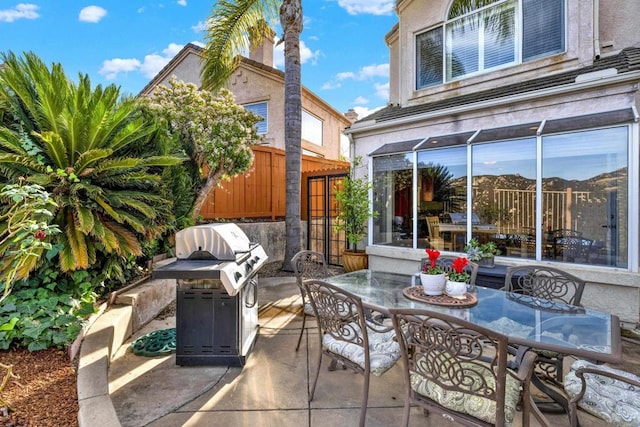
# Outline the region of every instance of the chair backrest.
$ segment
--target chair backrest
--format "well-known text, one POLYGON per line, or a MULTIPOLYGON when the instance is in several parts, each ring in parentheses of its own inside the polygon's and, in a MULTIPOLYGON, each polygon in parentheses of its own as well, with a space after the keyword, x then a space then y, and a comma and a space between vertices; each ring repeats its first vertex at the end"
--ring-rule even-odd
POLYGON ((426 219, 428 228, 429 236, 432 239, 436 238, 440 238, 439 231, 439 218, 436 216, 427 216, 426 219))
MULTIPOLYGON (((445 273, 453 272, 452 262, 459 257, 456 256, 442 255, 438 259, 436 263, 438 265, 443 269, 445 273)), ((470 277, 467 284, 475 285, 476 279, 478 272, 479 265, 471 261, 470 260, 464 270, 469 274, 470 277)))
POLYGON ((575 261, 582 258, 584 261, 588 262, 593 240, 587 238, 572 236, 561 236, 554 238, 554 244, 556 253, 555 255, 561 254, 564 260, 575 261))
POLYGON ((437 402, 437 395, 461 393, 495 401, 496 405, 495 425, 503 425, 505 418, 505 396, 508 342, 507 337, 458 318, 431 311, 415 309, 390 309, 395 332, 400 345, 404 368, 405 386, 412 389, 407 391, 412 399, 423 400, 422 395, 437 403, 440 410, 446 413, 454 411, 437 402))
POLYGON ((518 293, 573 305, 580 306, 585 283, 585 281, 569 273, 553 267, 537 265, 531 265, 529 266, 519 266, 507 268, 505 278, 505 285, 502 289, 508 292, 518 293))
MULTIPOLYGON (((303 282, 303 288, 313 308, 321 337, 321 342, 326 342, 322 337, 326 335, 330 336, 333 340, 356 345, 365 349, 369 348, 364 311, 361 298, 336 286, 320 280, 309 279, 303 282)), ((369 352, 365 350, 365 364, 369 367, 369 352)))
POLYGON ((318 278, 324 278, 329 276, 328 268, 323 254, 315 251, 307 250, 302 250, 292 257, 292 264, 297 283, 301 290, 303 289, 302 285, 303 279, 318 278))

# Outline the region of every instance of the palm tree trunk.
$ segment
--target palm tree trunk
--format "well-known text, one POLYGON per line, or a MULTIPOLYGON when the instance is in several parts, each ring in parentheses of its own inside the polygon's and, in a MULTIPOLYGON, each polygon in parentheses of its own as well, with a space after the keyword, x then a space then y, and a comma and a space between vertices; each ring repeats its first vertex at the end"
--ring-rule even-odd
POLYGON ((285 80, 285 143, 286 195, 285 218, 285 231, 286 232, 284 270, 292 270, 291 259, 301 248, 301 197, 300 193, 301 185, 301 73, 299 40, 302 29, 302 11, 301 0, 284 0, 280 9, 281 24, 284 32, 285 80))

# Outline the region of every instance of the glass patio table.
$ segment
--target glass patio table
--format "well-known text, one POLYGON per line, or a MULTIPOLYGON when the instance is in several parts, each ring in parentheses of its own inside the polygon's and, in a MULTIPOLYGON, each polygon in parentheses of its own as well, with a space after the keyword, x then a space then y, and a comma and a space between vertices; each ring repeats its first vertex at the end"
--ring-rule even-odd
POLYGON ((622 363, 622 353, 619 320, 617 316, 567 304, 559 304, 548 300, 477 286, 470 287, 468 291, 477 297, 477 303, 469 307, 461 308, 436 305, 407 298, 403 293, 404 288, 420 285, 419 277, 414 276, 368 270, 360 270, 353 272, 330 277, 324 280, 360 297, 367 307, 382 313, 388 313, 388 308, 413 308, 430 310, 456 316, 507 336, 510 344, 568 354, 600 362, 622 363))

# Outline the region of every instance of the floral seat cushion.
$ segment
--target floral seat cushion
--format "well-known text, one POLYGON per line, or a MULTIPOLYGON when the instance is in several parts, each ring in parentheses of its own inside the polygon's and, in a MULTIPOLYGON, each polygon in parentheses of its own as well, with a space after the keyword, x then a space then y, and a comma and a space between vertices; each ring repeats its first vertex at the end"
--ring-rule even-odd
POLYGON ((315 316, 315 313, 312 306, 309 302, 305 302, 303 308, 303 310, 304 314, 312 316, 315 316))
MULTIPOLYGON (((640 388, 634 386, 615 379, 595 374, 587 373, 583 375, 586 383, 586 390, 582 399, 578 402, 578 406, 587 412, 606 421, 611 425, 620 426, 640 426, 640 388)), ((636 381, 640 381, 639 377, 630 373, 614 369, 604 365, 597 365, 584 360, 578 360, 571 365, 571 369, 566 375, 564 381, 564 387, 569 398, 575 397, 580 391, 582 386, 580 380, 575 374, 575 370, 582 368, 593 368, 613 373, 636 381)))
MULTIPOLYGON (((376 376, 380 376, 394 365, 401 356, 399 344, 395 339, 395 334, 393 330, 386 332, 377 332, 370 329, 368 331, 370 367, 370 372, 376 376)), ((323 347, 332 352, 340 355, 357 364, 364 369, 365 367, 365 359, 364 348, 356 344, 336 339, 328 334, 324 334, 322 341, 323 347)), ((358 324, 352 323, 353 330, 358 330, 358 324)))
MULTIPOLYGON (((467 414, 492 424, 496 424, 496 402, 490 399, 457 391, 446 390, 439 385, 416 373, 410 373, 411 387, 413 391, 432 400, 445 407, 454 411, 467 414)), ((513 422, 516 411, 516 406, 520 400, 521 382, 507 374, 506 379, 505 402, 505 425, 509 426, 513 422)), ((462 368, 468 368, 467 375, 471 370, 475 371, 474 375, 478 375, 478 382, 486 381, 490 387, 495 387, 495 380, 487 364, 484 374, 477 363, 471 364, 461 363, 462 368)))

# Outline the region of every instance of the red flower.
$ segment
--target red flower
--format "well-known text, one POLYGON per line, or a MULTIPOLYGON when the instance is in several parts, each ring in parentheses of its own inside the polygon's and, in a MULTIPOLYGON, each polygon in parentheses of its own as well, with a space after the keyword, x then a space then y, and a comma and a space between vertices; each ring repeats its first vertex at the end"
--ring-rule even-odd
POLYGON ((41 230, 35 231, 34 238, 41 241, 45 239, 46 238, 46 234, 45 231, 41 230))
POLYGON ((436 267, 436 262, 440 255, 440 253, 438 250, 430 249, 426 249, 425 251, 427 254, 429 258, 431 265, 432 269, 436 267))
POLYGON ((459 257, 452 262, 452 267, 456 273, 463 273, 464 269, 468 264, 468 259, 463 257, 459 257))

